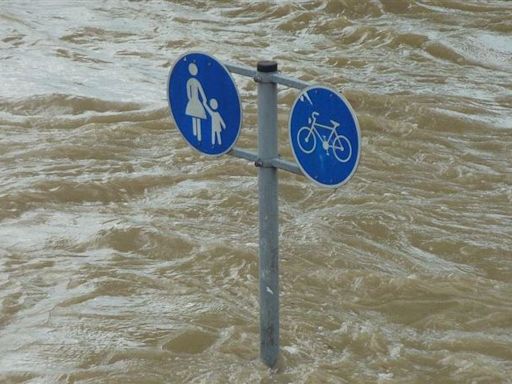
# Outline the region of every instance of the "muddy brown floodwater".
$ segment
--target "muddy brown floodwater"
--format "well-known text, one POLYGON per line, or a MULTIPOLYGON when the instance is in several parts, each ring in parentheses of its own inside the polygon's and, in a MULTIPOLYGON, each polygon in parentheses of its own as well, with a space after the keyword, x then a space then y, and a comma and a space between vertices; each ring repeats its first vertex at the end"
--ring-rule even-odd
MULTIPOLYGON (((56 1, 0 0, 0 383, 512 383, 512 1, 459 0, 163 1, 56 1), (228 156, 215 160, 199 156, 186 145, 171 122, 166 99, 166 77, 175 58, 189 50, 204 51, 229 62, 253 66, 260 58, 277 60, 284 74, 341 90, 357 112, 362 133, 362 155, 359 170, 349 183, 335 191, 318 188, 305 178, 284 173, 280 174, 281 318, 282 363, 279 372, 270 373, 259 360, 256 169, 249 163, 228 156)), ((256 91, 253 81, 235 76, 244 105, 244 125, 239 143, 244 149, 256 146, 256 91)), ((297 91, 279 88, 280 153, 289 158, 287 118, 297 91)))

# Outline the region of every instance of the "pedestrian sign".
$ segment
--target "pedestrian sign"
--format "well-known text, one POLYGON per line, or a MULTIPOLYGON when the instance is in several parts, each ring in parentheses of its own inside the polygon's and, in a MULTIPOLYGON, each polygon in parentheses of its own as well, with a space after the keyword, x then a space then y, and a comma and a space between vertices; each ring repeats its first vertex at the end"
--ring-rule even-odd
POLYGON ((230 151, 235 144, 240 134, 242 119, 242 108, 238 91, 230 74, 223 64, 210 55, 195 52, 180 56, 170 71, 168 82, 168 99, 171 115, 177 128, 187 142, 200 153, 215 156, 224 154, 230 151))
POLYGON ((336 188, 347 182, 354 174, 359 162, 360 152, 360 133, 357 119, 348 101, 340 94, 329 88, 320 86, 313 86, 305 89, 300 93, 291 110, 289 121, 289 139, 295 159, 306 176, 319 185, 336 188))

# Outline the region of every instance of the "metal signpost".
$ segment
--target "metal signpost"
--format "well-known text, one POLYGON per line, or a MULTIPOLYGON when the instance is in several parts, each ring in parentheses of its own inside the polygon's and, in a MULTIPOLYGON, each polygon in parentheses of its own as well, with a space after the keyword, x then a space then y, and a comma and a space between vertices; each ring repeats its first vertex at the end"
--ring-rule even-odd
POLYGON ((359 127, 356 116, 346 99, 332 89, 318 86, 313 88, 307 83, 278 73, 278 64, 273 61, 259 61, 256 70, 249 67, 231 64, 224 65, 213 57, 204 53, 192 52, 179 57, 170 71, 167 90, 171 116, 176 126, 188 144, 201 153, 215 157, 225 153, 254 162, 258 170, 259 208, 259 263, 260 295, 260 357, 269 368, 275 366, 279 353, 279 277, 278 182, 277 173, 278 169, 306 176, 321 186, 336 188, 345 183, 354 175, 359 162, 361 141, 359 127), (253 78, 258 84, 258 151, 254 152, 234 147, 240 133, 242 118, 242 109, 237 89, 229 72, 253 78), (294 104, 289 119, 289 136, 293 154, 298 164, 281 159, 278 152, 277 89, 278 84, 302 90, 294 104))

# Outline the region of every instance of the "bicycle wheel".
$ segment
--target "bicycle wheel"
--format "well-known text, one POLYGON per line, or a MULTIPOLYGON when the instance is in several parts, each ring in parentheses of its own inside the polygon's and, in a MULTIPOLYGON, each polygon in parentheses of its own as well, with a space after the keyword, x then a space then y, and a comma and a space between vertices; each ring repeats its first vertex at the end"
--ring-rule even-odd
POLYGON ((316 146, 316 137, 313 131, 310 127, 305 126, 300 128, 297 135, 297 141, 301 150, 307 154, 313 152, 316 146))
POLYGON ((337 160, 343 163, 347 162, 351 158, 352 150, 351 145, 349 141, 346 137, 342 135, 338 135, 334 140, 332 145, 333 153, 337 160))

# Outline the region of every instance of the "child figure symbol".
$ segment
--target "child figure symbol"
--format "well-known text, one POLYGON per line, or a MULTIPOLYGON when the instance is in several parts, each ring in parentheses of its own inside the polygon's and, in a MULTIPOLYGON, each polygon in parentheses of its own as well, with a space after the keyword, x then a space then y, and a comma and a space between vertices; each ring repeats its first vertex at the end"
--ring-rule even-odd
POLYGON ((218 144, 220 145, 222 144, 221 137, 221 130, 226 129, 226 125, 221 115, 218 111, 218 102, 214 97, 210 101, 210 107, 205 101, 204 106, 206 110, 207 110, 211 117, 211 139, 212 145, 218 144))

